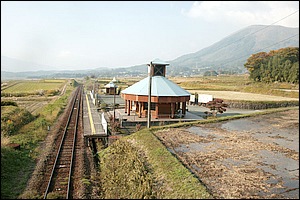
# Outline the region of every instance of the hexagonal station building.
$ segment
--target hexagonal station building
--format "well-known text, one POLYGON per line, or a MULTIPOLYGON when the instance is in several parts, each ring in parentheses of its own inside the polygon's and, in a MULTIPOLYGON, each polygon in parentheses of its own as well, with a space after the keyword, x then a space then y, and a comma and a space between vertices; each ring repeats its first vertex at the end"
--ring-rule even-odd
POLYGON ((185 90, 179 86, 175 83, 169 80, 165 77, 166 71, 166 66, 170 64, 158 59, 156 59, 149 64, 148 65, 148 77, 147 77, 127 88, 121 91, 121 96, 125 101, 125 113, 130 116, 130 112, 134 110, 133 107, 135 108, 135 111, 139 117, 147 117, 148 107, 148 97, 151 96, 151 118, 175 118, 176 114, 180 112, 183 117, 186 113, 186 105, 190 98, 190 93, 185 90), (151 79, 151 93, 149 96, 149 79, 151 79))

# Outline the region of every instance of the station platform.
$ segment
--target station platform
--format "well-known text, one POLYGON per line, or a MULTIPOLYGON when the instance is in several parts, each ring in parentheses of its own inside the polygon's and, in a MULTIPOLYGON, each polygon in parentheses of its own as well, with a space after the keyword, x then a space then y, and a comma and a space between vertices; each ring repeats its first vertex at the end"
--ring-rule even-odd
POLYGON ((93 103, 91 98, 90 93, 89 93, 85 91, 83 94, 83 117, 84 133, 84 137, 89 137, 96 138, 103 137, 107 137, 107 132, 103 126, 101 114, 102 113, 98 112, 96 107, 93 103))

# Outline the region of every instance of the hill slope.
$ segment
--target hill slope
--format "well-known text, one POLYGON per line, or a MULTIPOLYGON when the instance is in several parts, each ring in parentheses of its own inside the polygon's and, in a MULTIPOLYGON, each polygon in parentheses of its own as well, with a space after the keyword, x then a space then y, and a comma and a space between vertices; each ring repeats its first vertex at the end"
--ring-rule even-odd
POLYGON ((291 28, 280 26, 274 26, 254 25, 245 28, 224 38, 220 41, 208 47, 194 53, 184 55, 169 62, 177 72, 180 68, 184 68, 186 67, 198 70, 207 68, 215 70, 229 70, 234 69, 242 71, 246 71, 243 65, 249 57, 252 54, 260 52, 270 52, 268 51, 292 46, 299 47, 299 28, 291 28))

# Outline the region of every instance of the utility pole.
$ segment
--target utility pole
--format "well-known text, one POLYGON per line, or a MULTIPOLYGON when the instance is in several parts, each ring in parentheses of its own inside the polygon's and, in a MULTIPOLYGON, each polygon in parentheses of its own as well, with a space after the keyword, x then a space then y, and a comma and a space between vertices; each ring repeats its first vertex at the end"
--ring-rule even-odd
POLYGON ((93 90, 93 96, 95 99, 95 81, 94 79, 93 90))
POLYGON ((115 92, 116 88, 114 84, 114 92, 113 105, 113 122, 115 122, 115 92))
POLYGON ((149 76, 149 80, 148 93, 148 113, 147 128, 150 128, 151 118, 151 92, 152 76, 152 62, 150 62, 149 76))
POLYGON ((91 99, 95 101, 93 103, 96 107, 96 97, 95 86, 96 82, 94 79, 93 90, 93 99, 91 99))

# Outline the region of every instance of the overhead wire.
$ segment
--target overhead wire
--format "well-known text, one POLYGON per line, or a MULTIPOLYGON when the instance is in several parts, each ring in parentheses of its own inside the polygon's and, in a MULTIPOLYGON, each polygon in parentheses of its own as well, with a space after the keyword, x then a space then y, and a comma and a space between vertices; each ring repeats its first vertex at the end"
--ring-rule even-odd
MULTIPOLYGON (((223 48, 231 45, 237 42, 250 35, 252 35, 261 31, 267 28, 268 28, 273 25, 291 16, 300 11, 299 10, 299 9, 292 13, 271 24, 264 27, 252 33, 250 33, 233 42, 230 43, 215 50, 216 51, 223 48)), ((298 35, 300 33, 296 34, 280 41, 273 44, 267 47, 261 49, 255 52, 254 54, 262 51, 263 50, 280 43, 284 41, 288 40, 298 35)), ((250 55, 247 55, 249 54, 242 56, 238 58, 236 58, 230 61, 226 62, 221 65, 217 65, 216 67, 219 67, 223 65, 223 66, 227 64, 241 59, 250 55)))
MULTIPOLYGON (((253 53, 254 54, 258 53, 264 50, 264 49, 268 49, 268 48, 280 43, 290 39, 300 34, 296 34, 288 38, 282 40, 278 42, 266 47, 259 50, 253 53)), ((227 64, 241 59, 250 55, 247 55, 249 54, 242 56, 238 58, 232 60, 226 63, 227 64)), ((223 63, 222 65, 224 65, 223 63)))

